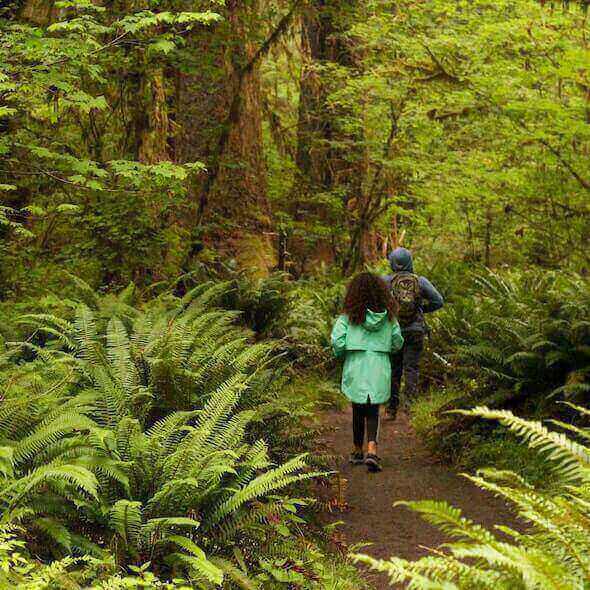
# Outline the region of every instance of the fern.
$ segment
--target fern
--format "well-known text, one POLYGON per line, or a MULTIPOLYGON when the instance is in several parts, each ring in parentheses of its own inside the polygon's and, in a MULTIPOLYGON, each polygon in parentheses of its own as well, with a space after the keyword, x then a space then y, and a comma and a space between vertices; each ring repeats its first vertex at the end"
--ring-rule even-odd
POLYGON ((485 407, 479 407, 469 411, 456 411, 464 415, 480 416, 492 420, 496 420, 507 427, 518 436, 524 439, 530 447, 545 455, 550 461, 554 469, 562 480, 572 483, 580 481, 584 476, 584 471, 590 468, 590 454, 587 448, 569 438, 565 434, 549 430, 539 422, 528 421, 517 417, 508 411, 493 411, 485 407))
POLYGON ((281 496, 292 487, 318 475, 310 470, 305 456, 298 456, 281 463, 269 454, 269 445, 255 434, 261 432, 276 444, 292 435, 277 418, 285 413, 279 390, 284 381, 271 367, 279 361, 272 345, 252 342, 250 333, 235 323, 239 313, 212 308, 228 291, 228 284, 203 284, 181 300, 166 294, 138 308, 132 307, 135 297, 132 285, 119 295, 96 296, 84 283, 78 283, 82 301, 68 305, 63 318, 45 314, 24 318, 47 336, 51 352, 42 346, 34 362, 17 365, 7 360, 10 385, 5 402, 0 409, 0 504, 5 520, 17 519, 41 547, 51 538, 51 553, 90 552, 96 556, 107 547, 113 549, 118 566, 128 566, 151 562, 168 573, 179 568, 197 584, 207 588, 224 582, 250 587, 265 553, 287 557, 294 548, 272 542, 280 537, 276 523, 291 523, 296 505, 281 496), (237 546, 248 547, 249 558, 241 564, 233 550, 237 546))
POLYGON ((110 511, 110 523, 112 528, 123 540, 127 546, 135 549, 138 547, 142 526, 142 506, 140 501, 119 500, 113 506, 110 511))
POLYGON ((217 585, 221 585, 223 581, 223 571, 208 560, 203 550, 199 547, 190 539, 186 537, 176 535, 172 535, 166 538, 166 541, 174 543, 182 549, 184 553, 172 553, 169 557, 170 560, 179 562, 188 567, 190 573, 194 576, 201 576, 207 580, 217 585))
MULTIPOLYGON (((367 556, 357 556, 358 560, 389 575, 392 581, 404 583, 410 588, 455 588, 460 589, 483 588, 511 590, 517 588, 532 589, 573 590, 584 588, 590 578, 590 449, 560 432, 551 431, 539 422, 523 420, 505 411, 493 411, 486 408, 477 408, 464 414, 500 421, 549 462, 556 477, 555 485, 540 491, 513 472, 489 469, 469 478, 478 486, 502 497, 515 507, 520 517, 529 524, 524 533, 505 527, 496 527, 510 540, 505 540, 464 518, 458 510, 440 502, 412 502, 406 504, 450 536, 459 539, 433 551, 431 555, 412 562, 397 558, 388 561, 376 560, 367 556)), ((590 431, 580 428, 568 428, 569 432, 583 440, 589 440, 590 431)))

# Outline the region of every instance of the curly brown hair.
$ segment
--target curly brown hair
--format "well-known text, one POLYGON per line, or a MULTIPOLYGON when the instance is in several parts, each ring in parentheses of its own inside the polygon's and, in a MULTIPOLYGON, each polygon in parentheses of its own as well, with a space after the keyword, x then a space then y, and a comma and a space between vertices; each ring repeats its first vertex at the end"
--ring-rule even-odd
POLYGON ((374 312, 380 312, 387 311, 389 320, 394 320, 397 313, 397 304, 389 292, 385 283, 381 278, 374 274, 369 272, 364 272, 359 274, 349 283, 344 301, 344 313, 348 316, 349 320, 352 324, 361 324, 365 321, 366 313, 369 309, 374 312))

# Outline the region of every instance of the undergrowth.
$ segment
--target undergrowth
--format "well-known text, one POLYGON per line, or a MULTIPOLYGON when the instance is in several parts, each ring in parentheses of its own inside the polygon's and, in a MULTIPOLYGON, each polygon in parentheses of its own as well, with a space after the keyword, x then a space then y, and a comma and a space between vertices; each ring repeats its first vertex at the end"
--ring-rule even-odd
POLYGON ((433 278, 445 296, 446 304, 442 311, 428 317, 433 332, 425 353, 423 382, 428 391, 412 408, 413 423, 435 452, 465 467, 476 468, 486 464, 486 459, 494 457, 497 464, 518 465, 530 475, 543 478, 543 470, 532 458, 514 448, 513 441, 495 426, 482 426, 469 418, 448 414, 449 410, 484 405, 497 409, 511 409, 531 418, 556 417, 575 424, 580 419, 559 401, 582 402, 590 390, 590 292, 587 280, 572 273, 525 271, 471 271, 464 266, 449 266, 434 272, 433 278))
MULTIPOLYGON (((314 505, 305 482, 322 475, 323 468, 316 458, 300 452, 312 448, 314 429, 307 421, 315 402, 284 395, 289 380, 275 342, 255 342, 252 333, 238 324, 239 314, 217 306, 231 287, 226 283, 202 283, 179 297, 166 293, 142 303, 133 284, 117 295, 100 295, 78 280, 75 297, 49 299, 45 311, 22 315, 18 322, 25 341, 4 340, 0 369, 3 402, 0 412, 0 498, 4 522, 19 526, 28 549, 51 568, 81 577, 89 559, 113 561, 115 569, 133 577, 132 586, 143 576, 159 576, 166 582, 183 577, 194 588, 227 587, 270 588, 292 583, 302 588, 331 587, 344 589, 357 587, 352 568, 325 551, 321 532, 307 522, 306 510, 314 505), (343 575, 336 578, 334 562, 340 564, 343 575)), ((116 579, 109 587, 126 587, 127 582, 116 579)))
MULTIPOLYGON (((438 499, 401 503, 420 514, 428 522, 439 528, 451 540, 438 548, 432 548, 428 555, 412 562, 395 556, 387 561, 359 555, 357 559, 388 575, 393 583, 400 583, 411 589, 448 590, 579 590, 587 587, 590 579, 590 521, 588 517, 590 501, 590 450, 585 444, 590 438, 590 429, 573 427, 567 423, 555 421, 551 430, 539 422, 524 420, 507 411, 479 407, 464 414, 498 421, 520 440, 545 463, 552 480, 540 488, 512 470, 493 468, 483 470, 476 476, 465 476, 478 486, 504 499, 517 513, 524 526, 518 530, 499 524, 490 531, 464 516, 459 510, 438 499)), ((571 406, 572 410, 586 417, 590 416, 587 409, 571 406)))

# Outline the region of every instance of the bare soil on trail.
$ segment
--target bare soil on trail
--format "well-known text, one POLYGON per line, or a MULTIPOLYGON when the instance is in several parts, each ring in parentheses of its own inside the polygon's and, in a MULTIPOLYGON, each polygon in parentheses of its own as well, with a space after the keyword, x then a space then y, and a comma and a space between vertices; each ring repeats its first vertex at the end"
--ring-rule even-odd
MULTIPOLYGON (((392 506, 396 501, 432 499, 443 500, 462 509, 465 516, 487 527, 497 524, 515 525, 515 518, 502 501, 483 491, 439 461, 427 450, 413 431, 406 414, 399 414, 395 421, 381 420, 379 452, 382 459, 383 472, 374 474, 368 473, 365 466, 350 466, 348 459, 352 446, 352 418, 350 409, 343 412, 328 412, 324 419, 329 429, 322 441, 322 450, 337 455, 342 483, 340 489, 346 508, 329 513, 325 518, 330 522, 343 521, 338 530, 347 546, 369 541, 371 545, 361 551, 376 558, 386 559, 393 555, 408 559, 416 559, 449 539, 407 508, 392 506)), ((367 572, 366 577, 377 590, 390 588, 387 577, 373 572, 367 572)))

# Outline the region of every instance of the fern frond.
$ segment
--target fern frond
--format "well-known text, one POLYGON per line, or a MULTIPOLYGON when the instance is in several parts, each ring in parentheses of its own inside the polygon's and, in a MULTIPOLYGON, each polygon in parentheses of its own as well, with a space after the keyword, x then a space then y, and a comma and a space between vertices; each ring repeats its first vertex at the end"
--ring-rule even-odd
POLYGON ((17 506, 22 499, 33 491, 41 488, 45 485, 52 482, 64 482, 70 485, 75 489, 95 499, 98 497, 98 483, 96 477, 89 471, 83 467, 72 465, 50 465, 44 466, 40 466, 25 476, 17 480, 0 491, 0 498, 5 499, 11 508, 17 506))
POLYGON ((135 370, 135 366, 131 360, 130 347, 130 342, 125 328, 121 321, 117 318, 112 318, 107 325, 106 340, 107 338, 107 357, 110 364, 117 379, 129 394, 131 393, 137 381, 135 370))
POLYGON ((81 357, 89 363, 99 365, 105 365, 107 360, 102 344, 99 342, 94 313, 85 305, 82 304, 77 307, 74 321, 75 333, 74 337, 77 342, 81 357))
POLYGON ((97 426, 95 422, 85 416, 72 412, 67 412, 61 416, 54 418, 49 424, 42 424, 30 435, 19 442, 14 448, 14 461, 19 463, 31 460, 36 455, 40 453, 48 446, 55 443, 65 436, 71 433, 85 431, 89 431, 97 426))
POLYGON ((318 473, 308 474, 297 473, 306 468, 305 455, 291 459, 284 464, 272 470, 267 471, 249 482, 246 486, 235 493, 215 510, 210 518, 210 522, 218 522, 226 516, 237 509, 244 504, 255 499, 269 494, 279 489, 284 488, 292 483, 311 477, 319 477, 318 473))
POLYGON ((224 576, 223 571, 208 560, 204 551, 188 538, 177 535, 171 535, 165 540, 175 544, 185 551, 185 553, 175 553, 170 555, 171 560, 178 561, 188 567, 191 572, 200 576, 217 585, 222 585, 224 576))
POLYGON ((141 535, 143 523, 142 508, 142 502, 126 500, 119 500, 113 506, 110 511, 109 518, 109 523, 111 527, 123 540, 129 548, 137 549, 141 535))
POLYGON ((437 527, 447 535, 454 538, 465 539, 486 543, 491 543, 495 541, 495 537, 491 533, 481 526, 462 516, 462 511, 449 505, 446 501, 438 501, 422 500, 424 501, 402 502, 395 503, 399 506, 405 506, 419 513, 424 520, 437 527))
POLYGON ((544 454, 554 465, 556 473, 561 477, 564 483, 572 483, 579 480, 583 475, 582 468, 590 468, 590 453, 585 447, 570 439, 564 434, 550 431, 540 423, 526 420, 515 416, 511 412, 502 410, 491 410, 486 407, 477 407, 471 410, 457 410, 456 413, 471 416, 478 416, 492 420, 496 420, 507 427, 518 436, 527 442, 528 446, 544 454))
POLYGON ((46 517, 42 518, 39 518, 33 521, 32 525, 37 528, 53 542, 57 543, 58 546, 62 547, 65 551, 70 552, 72 548, 72 541, 70 532, 63 524, 51 518, 46 517))
POLYGON ((228 578, 239 588, 243 590, 259 590, 262 586, 263 583, 250 577, 243 571, 230 562, 229 560, 218 557, 211 557, 209 559, 217 568, 223 572, 224 577, 228 578))

